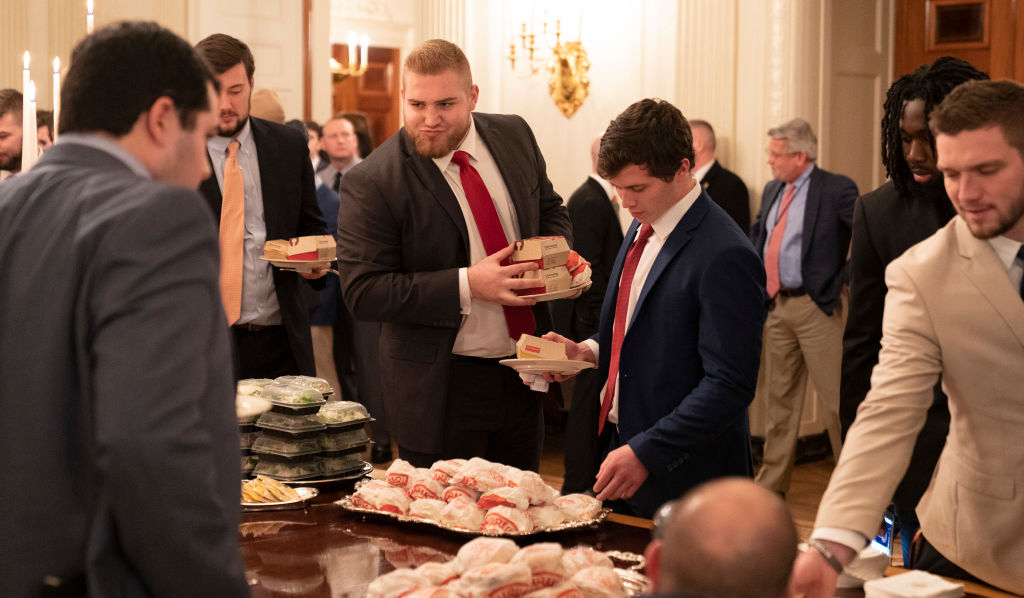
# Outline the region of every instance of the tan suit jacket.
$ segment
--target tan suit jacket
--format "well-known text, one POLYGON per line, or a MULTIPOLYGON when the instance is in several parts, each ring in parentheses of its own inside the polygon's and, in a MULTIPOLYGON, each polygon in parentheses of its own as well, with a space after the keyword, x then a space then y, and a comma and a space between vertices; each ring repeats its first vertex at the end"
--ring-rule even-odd
POLYGON ((974 238, 961 218, 957 217, 934 235, 910 249, 887 268, 882 347, 878 366, 873 370, 870 392, 860 408, 818 512, 816 527, 853 529, 873 538, 883 509, 907 467, 915 441, 933 399, 933 387, 940 372, 949 401, 951 420, 949 435, 931 483, 918 508, 923 533, 941 554, 982 580, 1017 593, 1024 593, 1024 303, 1009 279, 1006 269, 987 242, 974 238))

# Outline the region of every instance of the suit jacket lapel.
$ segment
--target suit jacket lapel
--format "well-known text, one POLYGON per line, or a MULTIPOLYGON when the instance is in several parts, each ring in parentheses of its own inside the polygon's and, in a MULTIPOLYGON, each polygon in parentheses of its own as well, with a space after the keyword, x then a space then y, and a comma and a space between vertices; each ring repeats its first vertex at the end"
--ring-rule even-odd
POLYGON ((982 295, 988 300, 1005 321, 1008 327, 1024 346, 1024 305, 1018 292, 1009 281, 1004 265, 986 241, 978 239, 972 235, 963 220, 958 218, 956 222, 955 229, 959 253, 962 258, 961 266, 965 275, 982 295))
POLYGON ((283 195, 278 192, 280 177, 275 175, 280 173, 282 163, 278 146, 269 137, 269 130, 263 122, 255 118, 250 118, 251 128, 254 143, 256 147, 263 202, 265 227, 267 240, 280 238, 291 235, 279 234, 280 212, 281 205, 275 199, 283 195))
POLYGON ((817 167, 812 165, 812 171, 809 178, 805 208, 802 234, 801 253, 801 258, 805 257, 810 246, 811 241, 816 228, 815 224, 822 200, 822 179, 824 175, 817 167))
POLYGON ((648 274, 634 308, 626 334, 632 329, 632 324, 652 289, 668 266, 692 237, 693 232, 707 214, 710 197, 703 191, 694 203, 687 211, 665 241, 654 262, 648 274))
POLYGON ((478 136, 485 144, 495 162, 508 190, 511 201, 515 208, 520 234, 525 237, 530 236, 529 218, 526 216, 531 208, 528 202, 530 191, 528 184, 522 175, 525 169, 517 166, 523 158, 511 150, 509 145, 500 143, 486 119, 473 114, 478 136))
POLYGON ((403 127, 400 131, 400 143, 405 156, 405 162, 411 171, 430 192, 433 197, 454 222, 460 233, 467 256, 469 255, 469 248, 468 233, 464 216, 458 201, 444 177, 432 159, 423 156, 416 151, 413 142, 403 127))
POLYGON ((211 176, 201 183, 199 189, 202 195, 206 198, 214 216, 215 220, 219 223, 222 204, 222 195, 218 180, 214 171, 214 165, 207 149, 206 155, 211 172, 211 176))

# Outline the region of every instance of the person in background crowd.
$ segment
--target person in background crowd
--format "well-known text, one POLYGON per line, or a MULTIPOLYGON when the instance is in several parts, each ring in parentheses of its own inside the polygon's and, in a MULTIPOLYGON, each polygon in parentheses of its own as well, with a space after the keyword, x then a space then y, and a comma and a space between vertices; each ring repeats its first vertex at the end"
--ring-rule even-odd
POLYGON ((342 112, 337 115, 350 121, 353 125, 358 142, 358 150, 361 158, 366 158, 373 149, 374 145, 372 136, 366 114, 359 112, 342 112))
POLYGON ((916 439, 935 397, 934 386, 941 375, 950 411, 949 434, 929 485, 917 508, 921 529, 914 541, 910 567, 965 580, 980 580, 1016 594, 1024 593, 1024 494, 1014 490, 1024 485, 1024 367, 1024 169, 1024 87, 1010 81, 969 80, 956 88, 932 111, 928 122, 935 139, 937 166, 957 216, 933 235, 905 252, 886 267, 881 349, 868 392, 848 433, 842 454, 820 504, 809 544, 815 549, 800 556, 794 567, 794 588, 812 598, 832 597, 837 574, 874 535, 882 512, 910 463, 916 439))
POLYGON ((53 134, 54 124, 52 111, 37 111, 37 140, 40 154, 51 147, 53 143, 53 134))
MULTIPOLYGON (((318 173, 329 164, 329 159, 321 148, 322 129, 320 125, 314 121, 300 121, 304 126, 307 133, 307 141, 310 157, 314 172, 318 173)), ((318 177, 317 185, 323 184, 323 181, 318 177)))
POLYGON ((428 40, 412 51, 404 62, 401 94, 406 125, 344 176, 342 182, 338 249, 342 296, 357 319, 383 322, 380 337, 380 364, 386 412, 402 458, 424 468, 441 458, 478 456, 520 468, 538 470, 544 431, 541 397, 528 389, 515 371, 497 362, 515 353, 515 342, 522 333, 529 333, 550 328, 550 318, 542 306, 531 312, 535 300, 514 293, 536 283, 518 277, 537 264, 501 265, 513 250, 511 243, 524 237, 560 235, 572 239, 567 213, 547 176, 545 164, 530 127, 519 116, 473 114, 479 92, 462 49, 444 40, 428 40))
POLYGON ((858 194, 856 185, 847 177, 820 169, 816 164, 817 140, 808 122, 796 119, 769 130, 768 162, 775 178, 764 187, 761 208, 750 235, 764 262, 770 306, 764 329, 765 366, 762 370, 766 425, 763 464, 756 477, 760 484, 783 495, 788 490, 794 462, 807 377, 814 383, 834 458, 838 458, 842 444, 838 413, 843 331, 845 320, 843 302, 847 280, 846 267, 854 205, 858 194))
MULTIPOLYGON (((679 109, 664 101, 645 99, 633 104, 612 121, 602 137, 597 172, 615 187, 623 206, 637 219, 626 235, 612 271, 597 334, 579 344, 553 332, 543 337, 564 343, 568 358, 597 364, 600 378, 605 381, 596 431, 603 456, 593 491, 620 512, 649 518, 659 506, 707 480, 728 476, 752 476, 747 410, 755 390, 765 311, 764 269, 744 231, 702 191, 692 175, 693 152, 691 130, 679 109)), ((563 376, 544 376, 560 381, 563 376)))
MULTIPOLYGON (((575 299, 565 301, 569 304, 568 322, 564 330, 570 338, 588 338, 597 333, 601 308, 616 256, 623 240, 618 214, 621 209, 613 187, 596 173, 601 137, 596 137, 590 147, 592 172, 585 182, 570 196, 567 206, 574 233, 575 249, 592 264, 592 288, 575 299)), ((565 473, 562 493, 583 492, 593 488, 600 461, 596 433, 601 400, 600 391, 604 382, 596 370, 585 370, 575 377, 567 424, 564 454, 565 473)))
POLYGON ((283 106, 278 95, 275 91, 268 89, 261 89, 253 92, 252 97, 250 114, 254 117, 278 124, 285 124, 285 114, 283 106))
POLYGON ((791 516, 784 502, 775 494, 744 478, 726 478, 705 483, 690 491, 682 498, 665 504, 655 517, 655 538, 645 551, 647 575, 651 578, 654 595, 696 598, 790 598, 793 594, 789 583, 792 566, 797 554, 797 532, 791 516))
POLYGON ((750 214, 749 193, 745 184, 735 173, 722 167, 716 158, 717 142, 713 128, 707 121, 695 119, 690 121, 693 132, 695 157, 694 174, 699 183, 712 199, 728 213, 743 231, 750 231, 750 214))
POLYGON ((0 383, 0 448, 10 463, 0 495, 0 596, 250 596, 239 550, 238 436, 229 338, 218 296, 218 246, 213 220, 196 187, 209 173, 205 140, 216 132, 216 79, 186 41, 153 23, 121 22, 99 30, 76 45, 62 86, 60 140, 32 169, 0 186, 0 383), (50 264, 60 264, 60 276, 40 276, 50 264))
MULTIPOLYGON (((307 308, 299 292, 300 278, 323 278, 326 270, 307 274, 283 271, 260 259, 266 241, 327 233, 315 195, 314 178, 305 138, 291 128, 250 116, 250 102, 255 66, 251 51, 242 41, 224 34, 214 34, 201 40, 195 47, 215 71, 220 82, 218 133, 207 144, 214 173, 199 186, 218 221, 222 256, 221 297, 236 344, 239 378, 272 378, 289 374, 315 375, 315 367, 307 308)), ((323 289, 323 280, 313 283, 323 289)))
POLYGON ((0 94, 0 170, 10 174, 20 173, 21 168, 23 117, 22 107, 23 101, 21 92, 13 89, 1 89, 0 94))
MULTIPOLYGON (((850 290, 849 313, 845 330, 840 395, 840 419, 844 436, 854 420, 856 411, 870 388, 871 371, 877 363, 882 333, 882 313, 886 291, 884 268, 907 249, 933 234, 955 215, 955 210, 945 191, 942 176, 936 165, 935 140, 928 126, 928 115, 951 90, 964 81, 989 77, 961 59, 943 57, 897 80, 887 92, 882 123, 882 159, 890 181, 859 199, 855 205, 850 262, 850 290)), ((934 388, 934 401, 916 444, 909 468, 893 497, 898 527, 902 542, 904 562, 911 562, 910 544, 918 528, 915 507, 926 489, 947 436, 949 425, 949 409, 939 381, 934 388)))

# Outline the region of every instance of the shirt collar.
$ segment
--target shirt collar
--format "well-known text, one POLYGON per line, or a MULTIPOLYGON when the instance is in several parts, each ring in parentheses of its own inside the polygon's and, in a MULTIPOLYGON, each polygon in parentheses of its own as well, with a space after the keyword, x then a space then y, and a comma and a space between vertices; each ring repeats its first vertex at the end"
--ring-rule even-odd
POLYGON ((241 150, 246 147, 251 138, 251 118, 247 118, 245 124, 240 132, 234 137, 227 137, 218 135, 210 138, 208 141, 208 148, 215 152, 226 153, 228 146, 233 139, 239 141, 241 150))
POLYGON ((1008 272, 1012 267, 1022 244, 1019 242, 1002 235, 988 239, 988 242, 1003 264, 1008 272))
POLYGON ((609 182, 598 175, 594 173, 590 173, 590 178, 597 182, 604 190, 610 200, 615 196, 615 192, 613 186, 609 182))
POLYGON ((433 158, 434 162, 442 172, 446 170, 450 164, 455 151, 465 151, 471 158, 476 158, 476 151, 479 138, 475 126, 475 122, 471 114, 470 123, 470 127, 465 137, 456 149, 451 151, 444 156, 437 158, 433 158))
POLYGON ((694 177, 699 183, 704 179, 708 172, 715 163, 714 159, 694 171, 694 177))
POLYGON ((61 133, 56 143, 63 144, 77 144, 87 146, 109 154, 123 162, 131 171, 140 176, 152 179, 152 175, 136 157, 116 142, 97 134, 87 133, 61 133))
POLYGON ((674 204, 660 217, 651 224, 654 230, 654 234, 662 244, 672 232, 702 192, 702 187, 694 181, 693 188, 678 201, 674 204))
POLYGON ((815 163, 811 163, 797 178, 792 184, 794 188, 794 193, 807 182, 811 174, 815 167, 815 163))

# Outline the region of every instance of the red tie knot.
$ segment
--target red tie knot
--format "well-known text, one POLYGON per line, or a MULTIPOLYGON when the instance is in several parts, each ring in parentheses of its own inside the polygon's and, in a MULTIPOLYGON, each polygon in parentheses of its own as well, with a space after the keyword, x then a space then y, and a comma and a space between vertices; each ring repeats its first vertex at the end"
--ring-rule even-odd
POLYGON ((452 158, 452 162, 456 163, 461 169, 469 165, 469 153, 460 150, 455 152, 452 158))

